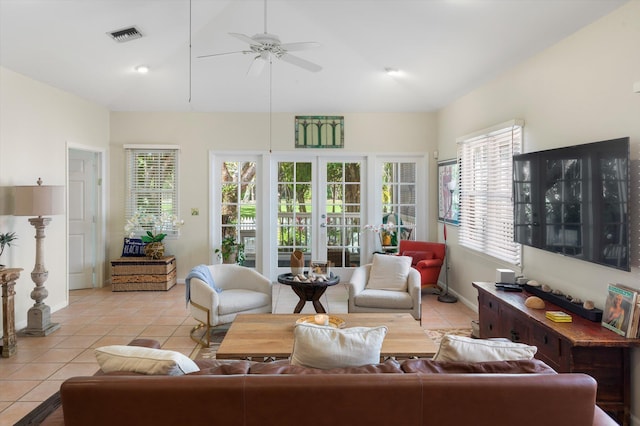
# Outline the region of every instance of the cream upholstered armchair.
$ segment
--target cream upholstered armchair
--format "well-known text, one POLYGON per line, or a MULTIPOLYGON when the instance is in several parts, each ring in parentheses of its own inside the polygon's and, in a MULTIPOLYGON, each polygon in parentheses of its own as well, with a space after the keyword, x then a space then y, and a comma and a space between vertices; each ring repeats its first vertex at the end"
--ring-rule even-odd
POLYGON ((234 264, 217 264, 215 265, 200 265, 193 268, 186 278, 186 298, 193 316, 200 324, 196 325, 191 332, 191 338, 201 344, 209 346, 210 329, 219 325, 233 322, 237 314, 244 313, 272 313, 272 284, 269 279, 252 269, 234 264), (202 338, 195 337, 193 333, 202 328, 206 328, 202 338))
POLYGON ((348 285, 349 290, 348 313, 370 312, 389 313, 398 313, 405 312, 409 313, 417 320, 421 320, 421 284, 420 273, 415 269, 411 267, 411 258, 406 256, 397 256, 378 254, 374 254, 373 263, 355 268, 348 285))

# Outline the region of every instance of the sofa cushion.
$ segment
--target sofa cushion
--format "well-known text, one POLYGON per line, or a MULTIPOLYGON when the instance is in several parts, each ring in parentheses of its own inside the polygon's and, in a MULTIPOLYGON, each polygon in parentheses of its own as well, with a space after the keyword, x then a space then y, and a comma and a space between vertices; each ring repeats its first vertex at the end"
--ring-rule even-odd
POLYGON ((370 307, 390 309, 411 309, 413 306, 413 300, 411 296, 408 292, 369 289, 365 289, 354 297, 354 305, 361 307, 370 307))
POLYGON ((404 251, 401 255, 406 256, 413 258, 412 259, 411 265, 414 266, 420 261, 425 260, 429 260, 434 258, 434 253, 430 251, 404 251))
POLYGON ((532 359, 537 351, 537 347, 524 344, 500 340, 476 339, 464 336, 446 335, 442 339, 439 349, 433 359, 439 361, 475 362, 498 361, 532 359))
POLYGON ((368 374, 391 373, 401 374, 403 372, 397 360, 389 359, 382 363, 362 365, 363 366, 322 369, 308 367, 297 365, 291 365, 288 360, 281 360, 265 363, 256 363, 250 366, 250 374, 293 374, 297 375, 304 374, 368 374))
POLYGON ((314 368, 325 369, 360 366, 380 363, 380 352, 383 340, 387 332, 387 327, 383 326, 373 327, 356 327, 341 329, 328 326, 320 326, 302 323, 297 325, 294 330, 294 341, 293 350, 290 360, 291 364, 314 368))
POLYGON ((388 255, 374 254, 373 260, 366 288, 371 289, 402 291, 407 291, 407 279, 411 266, 411 257, 405 256, 392 256, 388 255))
POLYGON ((260 308, 266 305, 270 305, 271 301, 268 295, 264 293, 245 289, 229 289, 220 293, 219 315, 223 315, 232 314, 238 312, 247 311, 260 308))
POLYGON ((402 362, 401 367, 402 371, 406 373, 439 374, 557 374, 556 371, 542 361, 536 359, 524 360, 497 361, 481 362, 464 362, 436 361, 425 359, 410 359, 402 362))
POLYGON ((125 371, 150 375, 181 375, 193 372, 199 370, 198 366, 190 359, 186 356, 178 352, 166 350, 134 346, 114 345, 96 348, 94 351, 97 360, 103 372, 108 373, 119 371, 125 371))

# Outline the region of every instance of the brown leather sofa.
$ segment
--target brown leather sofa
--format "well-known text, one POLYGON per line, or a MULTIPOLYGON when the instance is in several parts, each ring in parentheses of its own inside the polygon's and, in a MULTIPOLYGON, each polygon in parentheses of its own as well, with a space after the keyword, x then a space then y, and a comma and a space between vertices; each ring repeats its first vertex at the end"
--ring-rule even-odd
POLYGON ((585 374, 557 374, 542 362, 534 359, 530 361, 510 361, 468 364, 423 360, 389 361, 379 364, 345 369, 321 370, 289 365, 286 360, 267 363, 244 361, 198 361, 201 371, 183 376, 149 376, 121 373, 67 379, 61 387, 62 407, 45 420, 44 425, 201 425, 222 424, 226 426, 351 425, 383 426, 392 425, 439 425, 538 426, 542 424, 585 425, 616 425, 614 421, 595 405, 596 381, 585 374))

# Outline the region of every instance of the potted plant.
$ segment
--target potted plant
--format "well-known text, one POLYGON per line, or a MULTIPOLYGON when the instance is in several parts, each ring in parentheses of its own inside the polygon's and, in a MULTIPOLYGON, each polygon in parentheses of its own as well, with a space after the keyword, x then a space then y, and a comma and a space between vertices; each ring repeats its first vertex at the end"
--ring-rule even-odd
POLYGON ((215 253, 217 254, 219 259, 221 258, 223 263, 231 264, 236 263, 243 266, 245 259, 244 248, 244 244, 237 242, 233 236, 228 236, 223 239, 221 243, 221 247, 215 249, 215 253))
POLYGON ((166 235, 165 233, 154 234, 150 231, 147 231, 146 235, 141 236, 142 241, 146 244, 144 249, 145 255, 154 259, 158 259, 164 256, 164 245, 162 242, 166 235))
MULTIPOLYGON (((15 233, 16 232, 10 232, 6 233, 0 233, 0 256, 2 255, 5 249, 5 247, 10 247, 12 242, 16 240, 18 238, 15 233)), ((0 269, 4 268, 5 265, 1 264, 0 265, 0 269)))

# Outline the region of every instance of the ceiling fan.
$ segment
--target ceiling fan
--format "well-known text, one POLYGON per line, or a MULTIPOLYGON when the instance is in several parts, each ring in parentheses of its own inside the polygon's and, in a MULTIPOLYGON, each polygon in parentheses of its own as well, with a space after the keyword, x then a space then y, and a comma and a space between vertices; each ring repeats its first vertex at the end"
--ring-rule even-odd
POLYGON ((241 53, 244 54, 255 54, 254 59, 248 71, 247 75, 259 75, 264 67, 265 63, 271 63, 273 58, 281 60, 300 67, 312 72, 317 72, 321 70, 321 66, 289 53, 292 51, 299 51, 320 46, 318 42, 304 42, 282 43, 277 35, 271 34, 267 32, 267 2, 264 0, 264 32, 250 36, 239 33, 228 33, 232 36, 249 44, 247 50, 211 54, 198 56, 197 58, 203 58, 226 55, 241 53))

